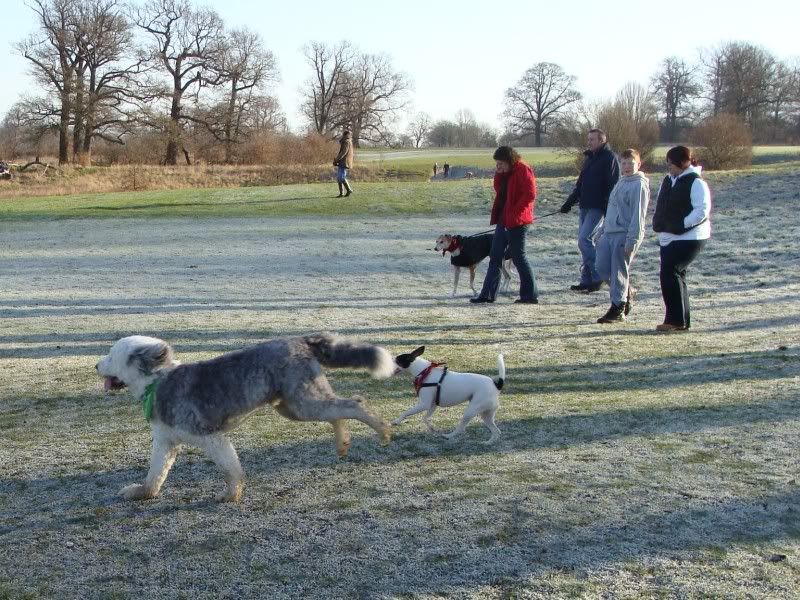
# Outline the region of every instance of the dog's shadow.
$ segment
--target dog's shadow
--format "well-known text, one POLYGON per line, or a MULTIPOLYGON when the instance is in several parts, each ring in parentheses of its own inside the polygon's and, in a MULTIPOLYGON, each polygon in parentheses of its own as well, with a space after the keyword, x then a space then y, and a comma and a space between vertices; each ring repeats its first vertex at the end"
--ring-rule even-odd
MULTIPOLYGON (((489 435, 482 423, 473 423, 460 438, 450 441, 424 429, 420 422, 412 420, 394 429, 392 442, 384 447, 363 427, 354 428, 350 455, 343 459, 336 458, 333 435, 253 447, 234 439, 246 474, 247 488, 258 491, 258 495, 278 498, 292 491, 298 474, 312 486, 314 477, 339 469, 359 466, 373 468, 435 458, 487 456, 584 445, 634 436, 653 436, 678 433, 683 434, 725 427, 749 426, 762 423, 800 419, 800 405, 792 398, 768 398, 762 403, 716 405, 626 408, 601 412, 499 420, 502 437, 493 445, 482 445, 489 435)), ((176 513, 186 510, 210 513, 224 509, 212 499, 224 486, 221 472, 203 453, 183 451, 176 462, 159 499, 143 502, 127 502, 116 495, 124 485, 144 480, 147 470, 147 453, 143 450, 138 466, 126 466, 113 470, 34 478, 13 477, 0 479, 0 497, 4 502, 4 511, 14 516, 13 526, 0 524, 0 542, 14 530, 62 530, 74 523, 92 525, 107 511, 135 517, 139 512, 176 513)))

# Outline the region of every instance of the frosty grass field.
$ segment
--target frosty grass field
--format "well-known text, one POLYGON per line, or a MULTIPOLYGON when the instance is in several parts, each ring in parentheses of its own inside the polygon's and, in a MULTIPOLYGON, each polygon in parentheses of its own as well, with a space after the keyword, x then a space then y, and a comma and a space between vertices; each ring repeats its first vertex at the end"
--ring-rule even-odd
MULTIPOLYGON (((0 202, 0 598, 566 598, 719 597, 796 598, 800 587, 800 278, 800 167, 795 163, 708 176, 715 195, 714 238, 690 270, 693 328, 689 334, 659 335, 653 329, 661 320, 657 245, 651 231, 633 268, 640 297, 627 323, 610 327, 593 322, 607 309, 607 292, 580 296, 566 290, 577 277, 576 214, 541 219, 529 235, 529 251, 541 289, 540 306, 520 306, 503 297, 494 305, 470 306, 462 278, 461 297, 449 299, 452 277, 447 260, 429 250, 439 232, 478 232, 487 228, 489 181, 360 184, 347 203, 332 199, 333 184, 20 200, 0 202), (126 394, 105 394, 93 366, 116 338, 133 333, 156 335, 172 343, 182 362, 207 358, 271 337, 322 331, 333 331, 404 352, 424 343, 428 359, 446 360, 453 369, 493 374, 499 346, 509 369, 497 419, 504 436, 493 448, 479 445, 488 432, 476 421, 459 441, 449 442, 427 432, 417 418, 395 429, 393 443, 382 448, 367 428, 354 423, 351 456, 337 460, 330 425, 288 422, 267 408, 231 434, 247 475, 244 498, 237 506, 213 503, 222 476, 203 454, 190 448, 180 455, 158 499, 135 504, 117 498, 119 488, 143 478, 148 465, 150 434, 139 405, 126 394)), ((362 394, 390 420, 415 401, 411 383, 405 376, 378 382, 360 371, 334 370, 328 375, 341 395, 362 394)), ((557 210, 570 179, 542 179, 538 214, 557 210)), ((464 406, 436 412, 436 427, 451 428, 464 406)))

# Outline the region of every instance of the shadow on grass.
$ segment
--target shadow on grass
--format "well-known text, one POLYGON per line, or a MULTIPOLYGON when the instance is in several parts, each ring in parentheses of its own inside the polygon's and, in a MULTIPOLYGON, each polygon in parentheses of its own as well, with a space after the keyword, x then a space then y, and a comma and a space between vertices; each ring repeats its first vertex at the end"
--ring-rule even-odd
MULTIPOLYGON (((4 517, 0 524, 0 544, 14 548, 21 540, 38 539, 79 540, 69 556, 97 561, 111 547, 118 549, 113 570, 139 565, 142 555, 161 557, 151 567, 162 570, 197 559, 210 575, 221 568, 214 559, 221 546, 236 557, 243 540, 277 550, 291 546, 295 534, 310 535, 314 551, 291 559, 313 576, 324 561, 336 557, 340 540, 368 540, 391 534, 393 541, 350 562, 341 579, 320 581, 319 586, 358 586, 365 597, 403 593, 420 594, 508 585, 513 587, 554 570, 568 573, 577 568, 620 568, 618 563, 649 558, 696 561, 694 553, 753 543, 778 543, 800 537, 797 515, 800 491, 790 485, 749 498, 716 498, 711 488, 706 495, 681 497, 668 486, 623 498, 624 520, 594 514, 591 501, 583 508, 585 520, 547 507, 554 494, 534 485, 517 500, 485 493, 492 501, 490 523, 477 529, 465 521, 463 534, 448 543, 446 565, 431 559, 443 545, 436 526, 403 526, 406 518, 445 519, 451 510, 467 519, 480 517, 475 499, 445 493, 446 507, 432 505, 422 513, 404 514, 409 502, 386 489, 386 506, 392 516, 381 517, 377 506, 346 503, 337 509, 335 495, 321 505, 316 498, 317 479, 346 467, 345 480, 365 470, 367 481, 385 468, 381 481, 394 482, 390 465, 480 455, 490 456, 550 448, 559 449, 634 436, 654 436, 800 419, 800 401, 793 398, 741 404, 622 409, 602 413, 502 420, 503 438, 495 447, 480 446, 473 427, 461 441, 449 442, 427 433, 399 432, 390 447, 379 447, 372 436, 355 435, 350 459, 339 461, 334 456, 333 437, 238 448, 248 479, 244 503, 239 507, 220 506, 210 500, 222 486, 222 475, 211 462, 180 456, 158 500, 132 504, 115 497, 119 487, 143 479, 147 467, 122 466, 105 471, 38 478, 7 478, 0 480, 4 517), (288 487, 284 475, 299 472, 306 482, 301 488, 288 487), (653 494, 663 497, 655 503, 648 500, 653 494), (315 512, 327 506, 324 516, 315 512)), ((277 584, 284 593, 296 583, 289 579, 277 584)), ((432 501, 431 494, 416 495, 422 504, 432 501)), ((593 475, 580 479, 591 492, 593 475)), ((147 587, 152 578, 144 578, 133 585, 147 587)))
MULTIPOLYGON (((380 447, 372 434, 358 435, 367 428, 357 425, 350 456, 345 462, 353 464, 387 464, 427 458, 434 453, 436 457, 489 455, 591 444, 633 436, 653 436, 678 433, 692 433, 715 429, 800 420, 800 398, 772 398, 762 402, 719 404, 715 405, 624 408, 592 413, 539 417, 534 416, 504 420, 500 410, 497 421, 503 433, 499 442, 488 447, 479 443, 489 435, 479 420, 473 421, 466 434, 457 440, 446 440, 436 433, 421 431, 419 419, 412 418, 394 429, 393 440, 389 446, 380 447)), ((341 463, 335 455, 332 431, 330 437, 311 440, 306 439, 248 448, 240 445, 238 449, 244 470, 279 487, 281 473, 314 468, 325 468, 341 463)), ((145 466, 139 469, 128 467, 93 473, 41 479, 10 478, 0 479, 0 495, 22 490, 38 496, 37 490, 69 489, 73 484, 80 487, 89 484, 112 493, 124 485, 143 478, 147 471, 145 466)), ((219 485, 222 475, 212 463, 205 461, 189 466, 179 458, 169 480, 206 478, 219 485)), ((146 460, 148 448, 142 448, 142 461, 146 460)), ((268 418, 282 419, 270 411, 268 418)), ((461 414, 464 406, 451 409, 461 414)), ((254 426, 244 423, 243 429, 254 426)))

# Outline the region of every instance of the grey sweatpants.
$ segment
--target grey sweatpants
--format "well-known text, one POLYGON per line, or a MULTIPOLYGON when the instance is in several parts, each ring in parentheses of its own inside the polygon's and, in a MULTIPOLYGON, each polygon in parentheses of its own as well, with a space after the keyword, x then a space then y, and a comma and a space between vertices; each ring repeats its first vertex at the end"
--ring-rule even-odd
POLYGON ((609 234, 604 232, 597 244, 596 251, 596 267, 600 278, 608 283, 610 290, 610 299, 612 304, 618 305, 626 301, 628 292, 630 271, 630 265, 634 255, 627 259, 625 253, 626 233, 615 233, 609 234))

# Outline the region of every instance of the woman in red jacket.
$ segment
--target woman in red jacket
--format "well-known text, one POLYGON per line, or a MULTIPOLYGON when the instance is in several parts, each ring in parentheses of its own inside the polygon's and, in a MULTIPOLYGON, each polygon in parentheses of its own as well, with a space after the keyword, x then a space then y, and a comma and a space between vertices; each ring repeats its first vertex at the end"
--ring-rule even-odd
POLYGON ((534 219, 534 209, 536 194, 536 181, 532 168, 522 161, 520 156, 512 147, 502 146, 495 151, 493 157, 496 162, 496 172, 494 178, 495 199, 493 204, 490 223, 496 226, 491 249, 489 265, 481 292, 477 297, 470 299, 472 303, 490 303, 495 301, 500 277, 500 268, 506 248, 509 247, 512 260, 520 277, 520 298, 514 302, 525 304, 538 304, 538 292, 534 276, 525 252, 525 245, 527 229, 534 219))

